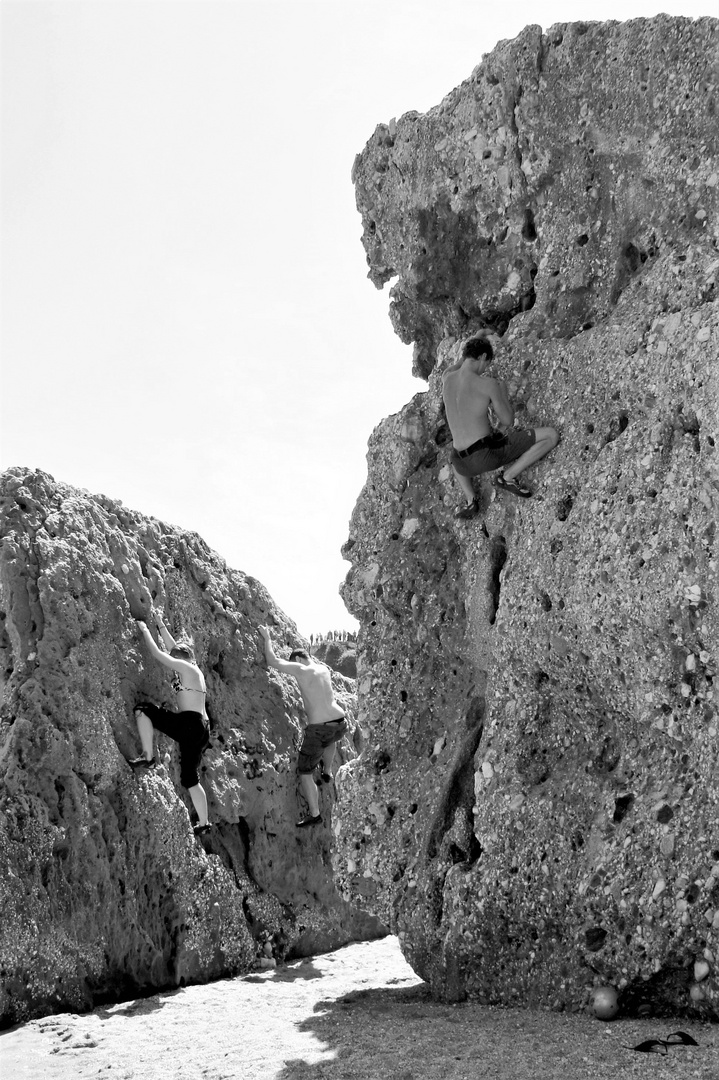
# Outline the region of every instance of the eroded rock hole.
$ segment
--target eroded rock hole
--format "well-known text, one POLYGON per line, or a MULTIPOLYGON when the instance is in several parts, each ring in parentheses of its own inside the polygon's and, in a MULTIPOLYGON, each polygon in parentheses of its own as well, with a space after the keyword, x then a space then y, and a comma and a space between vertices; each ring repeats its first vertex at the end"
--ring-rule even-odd
POLYGON ((585 942, 587 950, 591 952, 598 952, 603 946, 607 936, 607 931, 600 927, 595 927, 588 929, 585 933, 585 942))
POLYGON ((522 235, 524 239, 530 242, 536 241, 537 237, 537 233, 535 225, 535 221, 533 212, 530 208, 526 208, 524 214, 524 224, 522 230, 522 235))
POLYGON ((562 499, 558 501, 557 505, 556 516, 559 521, 565 521, 568 517, 573 507, 573 498, 571 494, 567 494, 562 499))
POLYGON ((469 850, 466 850, 456 843, 452 841, 448 853, 453 865, 463 864, 467 867, 477 862, 482 853, 482 846, 475 836, 472 832, 468 846, 469 850))
POLYGON ((490 551, 490 572, 489 593, 492 607, 489 618, 490 625, 494 624, 500 601, 501 585, 501 573, 507 559, 507 545, 504 536, 497 536, 492 539, 490 551))
POLYGON ((626 244, 622 251, 622 256, 626 266, 630 274, 635 274, 647 260, 648 258, 656 253, 655 247, 651 245, 645 250, 638 247, 631 242, 626 244))
POLYGON ((524 312, 531 309, 536 303, 536 293, 534 289, 531 289, 521 297, 519 306, 521 311, 524 312))
POLYGON ((373 768, 375 775, 379 775, 387 770, 391 762, 391 757, 386 750, 379 750, 376 755, 373 762, 373 768))
POLYGON ((629 418, 627 413, 622 411, 610 421, 609 429, 605 438, 605 445, 617 439, 626 429, 629 422, 629 418))
POLYGON ((635 800, 635 797, 632 793, 618 797, 615 801, 615 807, 613 815, 613 821, 617 824, 624 820, 635 800))
POLYGON ((450 846, 448 854, 453 864, 462 863, 466 861, 466 854, 463 849, 453 842, 450 846))
POLYGON ((435 443, 439 446, 443 446, 450 440, 451 436, 448 424, 443 423, 438 428, 434 436, 435 443))

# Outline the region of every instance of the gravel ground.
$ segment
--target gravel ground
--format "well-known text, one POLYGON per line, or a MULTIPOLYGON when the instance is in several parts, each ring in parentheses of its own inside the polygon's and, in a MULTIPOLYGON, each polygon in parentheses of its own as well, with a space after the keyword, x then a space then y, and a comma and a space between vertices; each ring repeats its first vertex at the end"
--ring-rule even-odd
POLYGON ((83 1080, 90 1077, 112 1080, 393 1080, 627 1080, 634 1077, 719 1079, 719 1027, 681 1020, 632 1020, 601 1023, 589 1016, 435 1003, 402 957, 395 937, 359 944, 277 969, 97 1009, 86 1015, 62 1014, 33 1021, 0 1034, 0 1059, 2 1080, 83 1080), (635 1053, 625 1048, 652 1037, 664 1037, 675 1029, 689 1032, 700 1046, 671 1048, 666 1056, 635 1053))

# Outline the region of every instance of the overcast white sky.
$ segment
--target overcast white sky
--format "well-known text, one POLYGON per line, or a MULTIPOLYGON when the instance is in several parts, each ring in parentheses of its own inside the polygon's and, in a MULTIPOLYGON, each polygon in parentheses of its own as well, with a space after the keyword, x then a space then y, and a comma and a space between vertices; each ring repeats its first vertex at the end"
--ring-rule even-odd
POLYGON ((396 339, 387 315, 389 297, 369 284, 349 170, 377 124, 412 109, 426 111, 469 75, 484 54, 531 23, 646 17, 659 13, 717 16, 717 0, 551 0, 494 5, 483 0, 54 0, 5 0, 2 4, 2 96, 3 400, 0 466, 35 466, 70 484, 121 499, 126 505, 201 534, 232 566, 258 577, 303 633, 355 626, 337 591, 348 568, 338 553, 366 473, 366 442, 374 426, 425 387, 411 376, 411 350, 396 339))

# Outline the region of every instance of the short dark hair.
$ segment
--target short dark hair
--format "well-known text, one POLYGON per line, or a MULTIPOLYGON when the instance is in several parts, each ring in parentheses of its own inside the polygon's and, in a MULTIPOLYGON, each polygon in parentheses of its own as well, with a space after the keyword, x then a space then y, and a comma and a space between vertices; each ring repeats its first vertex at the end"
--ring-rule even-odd
POLYGON ((299 658, 302 659, 309 660, 310 658, 308 652, 304 649, 294 649, 290 654, 289 660, 292 662, 299 658))
POLYGON ((190 662, 195 663, 195 655, 193 649, 188 643, 176 643, 171 650, 171 654, 177 654, 179 658, 183 658, 190 662))
POLYGON ((463 358, 478 359, 485 355, 490 361, 494 355, 492 346, 490 342, 485 336, 480 334, 469 339, 465 343, 462 352, 463 358))

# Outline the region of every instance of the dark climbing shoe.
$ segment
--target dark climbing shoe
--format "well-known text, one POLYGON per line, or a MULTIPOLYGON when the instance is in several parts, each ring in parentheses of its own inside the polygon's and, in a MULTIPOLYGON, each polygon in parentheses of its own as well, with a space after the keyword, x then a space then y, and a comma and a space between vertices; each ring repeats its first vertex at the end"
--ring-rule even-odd
POLYGON ((195 836, 201 836, 209 833, 212 827, 210 823, 208 823, 203 825, 197 824, 193 827, 193 832, 195 836))
POLYGON ((653 1038, 646 1040, 635 1046, 631 1047, 625 1046, 626 1049, 644 1053, 655 1053, 666 1055, 669 1047, 676 1046, 698 1046, 697 1042, 689 1035, 681 1030, 670 1034, 665 1040, 653 1038))
POLYGON ((327 784, 332 782, 333 778, 332 774, 324 771, 321 774, 321 779, 323 783, 327 784))
POLYGON ((474 498, 471 503, 456 509, 454 515, 455 519, 462 520, 468 520, 476 516, 480 510, 480 504, 478 499, 474 498))
POLYGON ((698 1043, 688 1034, 682 1031, 677 1031, 667 1036, 666 1040, 664 1040, 667 1046, 676 1046, 681 1045, 698 1046, 698 1043))
POLYGON ((143 756, 129 760, 128 763, 133 769, 138 768, 154 768, 156 765, 156 759, 155 757, 148 759, 143 756))
POLYGON ((532 491, 528 488, 516 480, 507 480, 502 476, 498 476, 494 482, 495 486, 516 496, 523 498, 528 498, 532 496, 532 491))
POLYGON ((656 1039, 648 1039, 635 1046, 631 1047, 626 1046, 623 1048, 643 1053, 655 1053, 667 1055, 667 1045, 664 1040, 656 1039))
POLYGON ((296 827, 301 828, 317 825, 322 823, 322 818, 319 814, 315 816, 310 815, 302 819, 296 823, 296 827))

